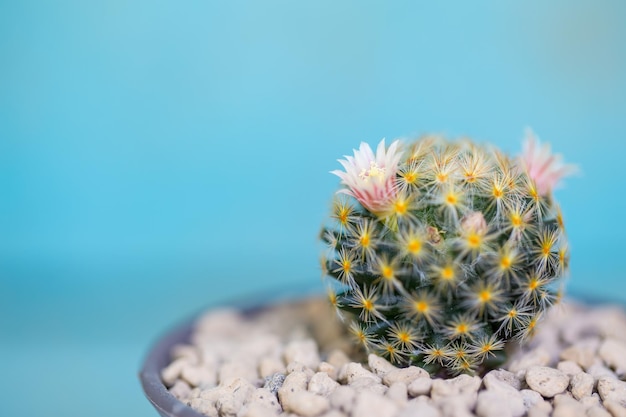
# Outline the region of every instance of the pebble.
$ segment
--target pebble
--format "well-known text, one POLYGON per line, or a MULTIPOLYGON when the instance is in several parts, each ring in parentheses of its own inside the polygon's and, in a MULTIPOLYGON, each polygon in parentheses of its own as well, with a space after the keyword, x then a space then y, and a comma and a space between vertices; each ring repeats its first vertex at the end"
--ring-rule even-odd
POLYGON ((580 372, 575 375, 571 378, 570 385, 570 390, 574 398, 578 400, 591 395, 594 383, 594 379, 591 375, 584 372, 580 372))
POLYGON ((520 402, 511 407, 507 397, 499 392, 492 390, 485 390, 478 394, 476 406, 476 414, 480 417, 520 417, 525 413, 525 409, 520 397, 520 402))
POLYGON ((604 377, 599 379, 597 383, 597 390, 600 396, 604 403, 611 401, 616 403, 626 408, 626 382, 618 380, 614 378, 608 378, 604 377))
POLYGON ((617 373, 622 374, 626 371, 626 343, 613 339, 605 339, 602 343, 598 350, 598 354, 606 365, 616 370, 617 373))
POLYGON ((352 388, 348 386, 340 385, 335 389, 329 397, 330 402, 332 407, 346 413, 350 413, 353 407, 354 402, 356 394, 356 391, 352 388))
POLYGON ((573 376, 581 372, 583 372, 582 368, 576 363, 571 361, 562 361, 557 364, 557 369, 563 372, 571 378, 573 376))
POLYGON ((506 384, 519 391, 522 386, 522 380, 515 374, 511 372, 502 369, 493 370, 484 375, 483 379, 483 383, 486 388, 490 388, 495 385, 498 385, 502 383, 506 384))
POLYGON ((403 409, 395 416, 397 417, 440 417, 441 413, 438 408, 425 401, 420 401, 418 402, 411 402, 403 409))
POLYGON ((160 371, 163 382, 176 398, 208 417, 473 417, 626 417, 626 382, 620 380, 626 373, 626 316, 622 309, 567 306, 564 315, 552 310, 526 346, 506 348, 513 352, 501 369, 492 370, 481 377, 462 375, 452 378, 433 378, 424 370, 415 366, 399 369, 385 359, 372 354, 364 358, 336 348, 349 347, 350 343, 327 337, 334 347, 328 349, 307 330, 317 328, 316 334, 342 334, 340 330, 322 331, 319 326, 336 326, 332 310, 327 318, 323 313, 325 307, 315 306, 315 318, 296 305, 265 312, 256 319, 232 310, 210 312, 201 318, 189 344, 176 345, 172 350, 170 363, 160 371))
POLYGON ((277 373, 286 374, 286 368, 282 360, 274 357, 266 357, 260 359, 259 364, 259 374, 262 378, 266 378, 277 373))
POLYGON ((418 378, 414 380, 409 384, 407 388, 409 393, 412 397, 416 397, 420 395, 429 395, 432 387, 432 379, 429 377, 424 377, 422 378, 418 378))
POLYGON ((570 396, 564 394, 560 394, 555 397, 554 402, 555 406, 552 415, 554 417, 586 417, 585 409, 579 405, 581 404, 570 396))
POLYGON ((350 362, 341 367, 338 374, 338 378, 339 382, 350 384, 355 380, 364 378, 369 379, 377 383, 381 383, 381 378, 373 373, 367 370, 359 363, 350 362))
POLYGON ((325 396, 329 396, 339 385, 339 383, 329 377, 326 373, 322 372, 318 372, 312 376, 308 384, 308 391, 312 392, 319 395, 325 396))
POLYGON ((268 409, 275 413, 279 413, 283 411, 279 401, 276 395, 266 388, 256 388, 252 393, 247 400, 247 405, 257 407, 262 407, 268 409))
POLYGON ((408 394, 407 385, 402 382, 396 382, 390 385, 385 395, 394 402, 401 407, 407 403, 408 399, 408 394))
POLYGON ((304 340, 296 340, 291 342, 285 347, 284 356, 285 363, 298 362, 311 369, 316 369, 320 363, 320 359, 317 344, 314 340, 310 339, 304 340))
POLYGON ((550 398, 565 391, 569 384, 569 379, 567 375, 557 369, 540 366, 534 366, 527 370, 526 375, 526 381, 530 388, 542 395, 543 397, 550 398))
POLYGON ((351 414, 352 417, 374 416, 379 417, 394 417, 399 407, 391 400, 381 395, 365 392, 360 392, 356 397, 354 407, 351 414))
POLYGON ((596 353, 600 344, 600 340, 596 338, 592 338, 579 341, 561 352, 560 357, 563 360, 568 360, 576 363, 584 369, 588 369, 592 365, 593 365, 596 358, 596 353))
POLYGON ((421 378, 430 378, 428 372, 421 368, 414 366, 408 366, 410 367, 399 369, 395 369, 388 372, 383 376, 382 380, 385 385, 390 386, 397 382, 401 382, 408 385, 416 379, 421 378))
POLYGON ((434 379, 431 390, 431 397, 435 400, 448 399, 452 397, 458 398, 470 407, 470 408, 474 406, 477 396, 477 392, 482 382, 480 378, 476 376, 472 377, 464 374, 450 379, 434 379))
POLYGON ((299 391, 292 394, 288 404, 282 404, 285 411, 291 412, 304 417, 313 417, 322 414, 330 408, 330 403, 328 398, 306 391, 299 391))
POLYGON ((378 356, 374 354, 368 354, 368 365, 372 372, 382 378, 389 372, 397 369, 396 367, 384 358, 378 356))

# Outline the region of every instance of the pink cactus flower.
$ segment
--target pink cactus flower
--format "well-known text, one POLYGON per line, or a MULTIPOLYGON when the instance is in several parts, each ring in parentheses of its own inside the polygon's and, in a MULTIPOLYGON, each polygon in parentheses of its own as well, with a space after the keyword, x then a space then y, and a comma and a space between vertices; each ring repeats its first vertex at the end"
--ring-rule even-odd
POLYGON ((563 164, 561 154, 553 154, 549 144, 542 144, 531 129, 527 129, 521 157, 521 162, 528 175, 535 183, 537 191, 540 195, 548 195, 560 183, 561 179, 574 173, 578 170, 575 165, 563 164))
POLYGON ((368 210, 378 215, 388 212, 397 193, 395 182, 398 165, 403 152, 399 149, 400 143, 397 139, 386 150, 385 143, 385 138, 378 145, 375 156, 368 143, 361 142, 359 150, 354 150, 354 156, 345 156, 346 160, 338 160, 346 171, 337 170, 330 172, 338 176, 347 187, 338 191, 355 197, 368 210))

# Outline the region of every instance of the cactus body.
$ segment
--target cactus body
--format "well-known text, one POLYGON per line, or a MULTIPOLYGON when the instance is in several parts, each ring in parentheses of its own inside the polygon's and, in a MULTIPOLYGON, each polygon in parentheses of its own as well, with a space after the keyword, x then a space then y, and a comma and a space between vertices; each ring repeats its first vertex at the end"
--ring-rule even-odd
POLYGON ((367 350, 380 354, 400 366, 415 364, 434 372, 456 373, 473 372, 482 368, 501 351, 510 339, 528 339, 545 310, 558 301, 561 293, 554 283, 567 272, 569 255, 561 213, 546 182, 536 175, 529 175, 533 157, 513 159, 496 150, 467 140, 454 142, 436 137, 425 137, 407 145, 397 141, 387 148, 383 140, 375 153, 365 144, 351 156, 340 162, 346 171, 333 171, 343 182, 333 204, 331 221, 322 231, 322 239, 329 247, 321 262, 324 272, 334 284, 329 297, 355 338, 367 350))

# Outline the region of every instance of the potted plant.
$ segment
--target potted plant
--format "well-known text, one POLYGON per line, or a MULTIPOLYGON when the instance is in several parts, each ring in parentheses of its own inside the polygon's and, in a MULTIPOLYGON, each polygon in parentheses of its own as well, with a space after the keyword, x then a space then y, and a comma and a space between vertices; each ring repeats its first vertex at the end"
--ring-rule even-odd
POLYGON ((321 238, 327 246, 321 262, 331 302, 316 296, 280 303, 215 309, 165 337, 148 356, 141 377, 149 399, 163 416, 230 416, 245 417, 285 415, 316 416, 509 415, 514 416, 585 412, 595 416, 626 411, 626 383, 619 380, 626 368, 626 320, 623 311, 571 306, 559 315, 551 307, 562 299, 561 278, 568 272, 569 254, 563 218, 552 191, 563 177, 574 171, 528 130, 522 154, 514 159, 494 148, 465 139, 454 141, 432 135, 407 143, 397 140, 387 147, 383 139, 374 152, 366 143, 340 162, 344 169, 333 172, 343 183, 332 206, 331 221, 322 229, 321 238))

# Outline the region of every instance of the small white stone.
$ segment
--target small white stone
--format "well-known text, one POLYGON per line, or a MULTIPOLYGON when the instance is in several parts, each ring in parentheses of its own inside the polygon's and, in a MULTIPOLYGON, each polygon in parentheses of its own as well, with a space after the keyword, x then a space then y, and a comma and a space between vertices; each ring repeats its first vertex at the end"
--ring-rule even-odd
POLYGON ((161 378, 166 386, 172 386, 175 382, 180 376, 184 368, 188 367, 190 362, 185 358, 180 358, 175 360, 163 369, 161 371, 161 378))
POLYGON ((180 345, 175 345, 172 349, 171 354, 173 359, 185 358, 190 365, 196 365, 200 364, 200 352, 196 346, 182 344, 180 345))
POLYGON ((401 382, 408 385, 414 380, 418 378, 430 378, 429 373, 423 369, 415 366, 410 366, 405 368, 391 370, 383 375, 383 383, 388 386, 390 386, 397 382, 401 382))
POLYGON ((308 384, 308 391, 320 395, 325 396, 329 396, 339 385, 338 383, 329 377, 326 373, 322 372, 318 372, 312 376, 308 384))
POLYGON ((626 370, 626 343, 613 339, 605 339, 599 347, 598 354, 606 365, 616 370, 617 373, 624 373, 626 370))
POLYGON ((333 349, 329 354, 326 361, 337 369, 339 369, 343 366, 351 362, 350 358, 343 351, 338 349, 333 349))
POLYGON ((392 364, 384 358, 374 354, 368 354, 368 365, 372 372, 382 378, 384 376, 389 372, 398 369, 392 364))
MULTIPOLYGON (((474 408, 473 404, 468 403, 467 396, 455 396, 442 399, 435 401, 441 412, 443 417, 474 417, 474 414, 470 411, 474 408)), ((474 401, 475 404, 475 398, 474 401)))
POLYGON ((319 417, 347 417, 347 415, 337 410, 332 410, 332 409, 322 415, 319 417))
POLYGON ((620 402, 612 400, 608 400, 603 402, 603 404, 607 410, 611 413, 613 417, 626 417, 626 407, 623 406, 620 402))
POLYGON ((596 406, 600 405, 600 401, 599 394, 597 393, 593 393, 593 394, 583 397, 579 400, 580 404, 584 406, 586 410, 587 409, 596 406))
POLYGON ((258 406, 263 407, 270 410, 275 413, 279 413, 283 411, 278 399, 276 395, 272 393, 269 389, 265 388, 256 388, 250 395, 246 402, 250 406, 258 406))
POLYGON ((255 390, 255 388, 251 383, 244 379, 240 378, 235 378, 232 382, 225 386, 223 386, 223 390, 224 394, 217 399, 215 404, 221 417, 235 417, 239 411, 243 408, 244 403, 247 402, 255 390))
POLYGON ((551 406, 547 403, 541 395, 535 391, 528 389, 522 389, 520 392, 524 405, 524 407, 527 412, 532 408, 536 406, 542 407, 544 402, 549 405, 548 409, 551 410, 551 406))
POLYGON ((222 396, 227 394, 225 390, 224 386, 218 386, 207 389, 203 389, 200 391, 199 398, 212 402, 213 404, 222 396))
POLYGON ((575 375, 571 378, 570 386, 570 390, 573 396, 578 400, 584 397, 591 395, 594 383, 594 378, 590 375, 586 373, 582 372, 575 375))
POLYGON ((261 378, 265 378, 277 373, 286 374, 286 368, 282 360, 275 357, 264 357, 259 360, 259 374, 261 378))
POLYGON ((367 378, 371 379, 377 383, 382 382, 380 377, 365 369, 363 367, 360 363, 351 362, 341 367, 338 374, 338 379, 340 382, 349 384, 353 381, 357 379, 363 378, 367 378))
MULTIPOLYGON (((498 392, 490 390, 485 390, 478 394, 476 406, 476 414, 480 417, 514 417, 514 415, 509 407, 505 396, 499 394, 498 392)), ((521 416, 525 410, 523 408, 523 402, 522 405, 522 413, 516 416, 521 416)))
POLYGON ((570 377, 570 378, 577 374, 581 372, 583 372, 582 368, 576 363, 572 361, 562 361, 557 364, 557 369, 561 371, 570 377))
POLYGON ((612 378, 607 378, 605 377, 598 380, 597 386, 597 390, 599 394, 606 406, 606 401, 611 401, 618 404, 623 407, 626 407, 626 382, 622 381, 612 378))
POLYGON ((295 399, 294 394, 302 391, 306 391, 308 380, 307 375, 303 372, 296 371, 289 374, 285 379, 281 387, 278 391, 278 397, 284 410, 292 410, 292 401, 295 399))
POLYGON ((408 392, 412 397, 416 397, 420 395, 429 395, 432 387, 432 379, 429 377, 422 378, 418 378, 412 381, 408 386, 408 392))
POLYGON ((381 395, 379 395, 369 392, 361 392, 356 396, 354 407, 351 414, 354 417, 374 416, 379 417, 393 417, 398 410, 398 406, 391 400, 381 395))
POLYGON ((280 413, 261 405, 254 403, 252 403, 247 405, 238 413, 237 417, 277 417, 280 413))
POLYGON ((605 408, 599 405, 598 406, 594 406, 587 409, 586 413, 587 417, 613 417, 605 408))
POLYGON ((438 408, 425 401, 410 401, 407 406, 398 413, 395 417, 440 417, 441 413, 438 408))
POLYGON ((181 380, 177 380, 169 390, 169 392, 173 395, 178 399, 184 402, 191 394, 191 387, 185 382, 181 380))
POLYGON ((473 377, 466 375, 461 375, 450 379, 434 379, 431 390, 431 396, 434 401, 449 399, 451 397, 455 397, 455 401, 457 400, 461 401, 470 408, 473 408, 475 404, 477 396, 477 392, 482 382, 482 381, 478 376, 473 377))
POLYGON ((536 366, 527 370, 526 377, 526 381, 530 388, 540 393, 543 397, 550 398, 565 391, 569 384, 569 379, 566 374, 556 369, 546 367, 536 366))
POLYGON ((591 375, 596 382, 602 378, 609 378, 618 379, 616 375, 610 369, 605 366, 599 361, 595 363, 587 369, 587 373, 591 375))
POLYGON ((499 409, 504 413, 513 417, 521 417, 526 411, 523 397, 518 390, 507 383, 494 378, 490 381, 488 389, 478 394, 478 400, 481 401, 481 395, 483 396, 481 409, 484 415, 493 415, 499 409))
POLYGON ((295 361, 289 363, 286 368, 287 374, 289 374, 293 372, 302 372, 306 374, 308 379, 309 379, 313 376, 315 372, 310 368, 306 366, 303 363, 295 361))
POLYGON ((486 388, 489 388, 497 384, 504 383, 512 387, 517 390, 520 390, 522 385, 522 380, 515 374, 511 372, 501 369, 493 370, 487 373, 483 378, 483 382, 486 388))
POLYGON ((298 340, 290 342, 285 348, 284 353, 284 357, 285 363, 299 362, 312 369, 316 369, 320 362, 320 360, 317 343, 311 339, 304 340, 298 340))
POLYGON ((368 392, 380 395, 384 395, 388 389, 388 387, 376 381, 371 378, 363 377, 365 378, 356 378, 350 382, 349 386, 354 389, 358 392, 368 392))
POLYGON ((552 408, 549 403, 544 401, 543 403, 539 403, 530 408, 527 414, 528 417, 549 417, 551 416, 552 408))
POLYGON ((215 386, 217 382, 217 376, 214 370, 210 369, 203 365, 199 366, 188 366, 184 367, 181 373, 181 378, 191 385, 193 387, 208 387, 215 386))
POLYGON ((569 395, 564 394, 560 394, 554 397, 554 408, 552 416, 555 417, 585 417, 585 409, 573 398, 569 395))
POLYGON ((213 402, 199 398, 194 398, 187 403, 192 408, 205 415, 209 417, 219 417, 218 411, 213 402))
POLYGON ((336 380, 337 376, 337 369, 331 364, 327 362, 321 361, 318 367, 318 371, 326 373, 331 379, 336 380))
POLYGON ((402 406, 406 404, 408 400, 408 396, 407 387, 403 382, 395 382, 390 386, 386 393, 387 398, 388 398, 395 402, 397 405, 402 406))
POLYGON ((232 359, 222 364, 218 371, 218 381, 220 384, 227 385, 235 379, 240 378, 252 381, 256 380, 258 377, 255 366, 247 361, 235 359, 232 359))
POLYGON ((304 417, 311 417, 319 415, 327 411, 330 407, 330 403, 327 398, 307 391, 299 391, 292 394, 288 404, 283 404, 284 411, 291 412, 304 417))
POLYGON ((588 369, 593 364, 596 357, 596 353, 600 344, 600 340, 596 338, 587 338, 589 339, 584 339, 575 343, 561 352, 560 357, 563 360, 568 360, 576 363, 584 369, 588 369))
POLYGON ((330 402, 332 407, 341 411, 345 413, 350 413, 353 407, 354 402, 356 395, 356 391, 352 388, 348 386, 338 386, 332 393, 329 397, 330 402))
POLYGON ((520 371, 525 371, 534 366, 546 366, 550 364, 551 358, 550 351, 540 346, 525 353, 518 357, 514 357, 510 364, 506 367, 510 372, 517 373, 520 371))

